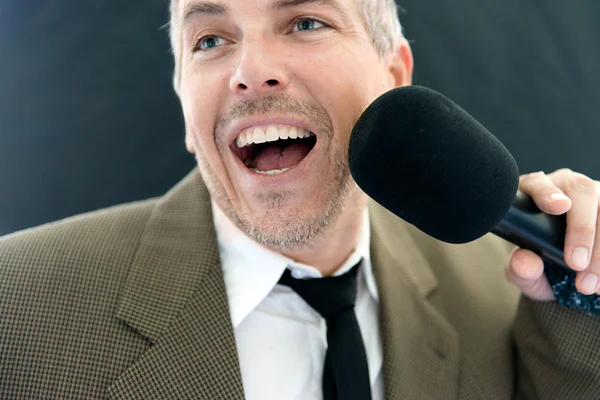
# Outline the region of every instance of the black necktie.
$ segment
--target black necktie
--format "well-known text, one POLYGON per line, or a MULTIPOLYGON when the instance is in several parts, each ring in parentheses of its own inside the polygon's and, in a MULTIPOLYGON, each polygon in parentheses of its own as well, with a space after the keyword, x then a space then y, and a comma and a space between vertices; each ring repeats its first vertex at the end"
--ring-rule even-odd
POLYGON ((326 353, 323 376, 323 390, 324 400, 371 400, 371 392, 366 354, 357 319, 354 311, 359 263, 348 272, 340 276, 311 279, 296 279, 292 277, 290 271, 286 270, 281 278, 279 283, 290 287, 326 320, 328 348, 326 353))

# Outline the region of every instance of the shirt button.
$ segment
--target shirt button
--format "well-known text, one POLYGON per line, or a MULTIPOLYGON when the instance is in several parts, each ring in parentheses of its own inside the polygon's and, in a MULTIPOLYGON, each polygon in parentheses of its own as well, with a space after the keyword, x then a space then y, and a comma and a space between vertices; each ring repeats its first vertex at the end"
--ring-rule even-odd
POLYGON ((293 278, 298 279, 304 279, 307 277, 307 273, 300 269, 294 268, 291 270, 291 274, 293 278))

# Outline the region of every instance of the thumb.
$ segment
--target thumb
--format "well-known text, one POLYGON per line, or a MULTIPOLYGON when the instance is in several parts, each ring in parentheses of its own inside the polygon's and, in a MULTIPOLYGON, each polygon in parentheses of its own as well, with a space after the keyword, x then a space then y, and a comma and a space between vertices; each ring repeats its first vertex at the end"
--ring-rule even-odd
POLYGON ((548 281, 544 274, 544 267, 543 260, 536 254, 528 250, 520 249, 516 249, 512 254, 505 268, 505 273, 508 280, 519 288, 523 294, 533 300, 540 301, 554 301, 555 297, 548 281))

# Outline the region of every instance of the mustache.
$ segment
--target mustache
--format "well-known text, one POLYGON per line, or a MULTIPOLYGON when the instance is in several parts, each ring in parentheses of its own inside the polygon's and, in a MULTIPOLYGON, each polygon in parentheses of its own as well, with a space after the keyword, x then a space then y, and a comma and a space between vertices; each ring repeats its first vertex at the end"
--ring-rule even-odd
POLYGON ((295 115, 307 120, 316 125, 319 133, 331 136, 333 131, 332 122, 325 110, 321 106, 314 102, 298 99, 286 94, 280 94, 266 96, 259 99, 249 100, 246 99, 235 102, 227 112, 219 117, 216 122, 214 132, 215 139, 223 134, 227 126, 233 122, 256 114, 275 113, 291 116, 295 115))

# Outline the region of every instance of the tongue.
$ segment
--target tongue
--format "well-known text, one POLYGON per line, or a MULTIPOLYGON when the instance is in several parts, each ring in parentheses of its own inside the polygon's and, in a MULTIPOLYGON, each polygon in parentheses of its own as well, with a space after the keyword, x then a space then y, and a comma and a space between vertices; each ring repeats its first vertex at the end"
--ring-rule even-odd
POLYGON ((273 144, 269 145, 255 156, 254 165, 258 170, 263 171, 278 170, 286 168, 290 168, 300 163, 304 159, 311 149, 310 143, 297 142, 284 147, 278 144, 273 144))

